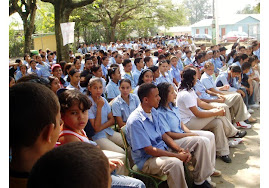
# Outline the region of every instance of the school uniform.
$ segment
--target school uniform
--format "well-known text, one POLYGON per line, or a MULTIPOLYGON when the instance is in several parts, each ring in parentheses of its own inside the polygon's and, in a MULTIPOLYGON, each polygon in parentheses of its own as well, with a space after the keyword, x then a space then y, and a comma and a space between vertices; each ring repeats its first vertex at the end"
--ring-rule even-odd
POLYGON ((125 71, 125 73, 122 77, 122 79, 129 79, 131 81, 131 85, 132 89, 135 89, 136 85, 134 81, 134 80, 133 76, 131 72, 130 73, 126 73, 125 71))
POLYGON ((112 108, 112 112, 114 117, 121 117, 123 121, 124 122, 126 123, 128 118, 133 111, 139 106, 140 102, 138 96, 130 93, 129 96, 129 105, 127 104, 125 100, 122 99, 121 95, 118 95, 113 101, 112 108))
POLYGON ((203 85, 204 85, 206 89, 216 88, 218 90, 215 85, 215 80, 214 82, 213 77, 209 75, 205 72, 204 71, 203 75, 202 75, 200 80, 203 85))
POLYGON ((186 66, 187 65, 192 64, 192 60, 190 58, 186 57, 184 60, 184 65, 186 66))
POLYGON ((157 79, 156 77, 156 81, 159 83, 166 82, 173 84, 173 83, 168 74, 169 73, 165 73, 165 75, 164 77, 161 73, 160 75, 157 79))
POLYGON ((233 65, 230 66, 239 66, 241 69, 241 65, 239 61, 237 61, 231 64, 233 65))
POLYGON ((45 62, 43 62, 43 65, 42 65, 38 63, 36 66, 38 69, 39 67, 42 77, 48 78, 47 77, 51 76, 50 69, 50 65, 45 62))
POLYGON ((120 96, 119 83, 117 84, 110 79, 109 82, 106 87, 107 98, 109 99, 113 99, 117 97, 119 94, 120 96))
MULTIPOLYGON (((120 133, 114 131, 112 128, 108 127, 109 128, 104 129, 99 132, 98 132, 92 137, 93 141, 94 141, 99 145, 101 149, 105 150, 114 151, 116 152, 125 154, 124 150, 120 147, 123 147, 123 144, 122 139, 120 133)), ((103 124, 107 122, 108 120, 108 115, 111 111, 111 108, 109 104, 106 99, 102 97, 105 103, 104 104, 102 107, 101 114, 101 124, 103 124)), ((97 105, 94 101, 90 95, 89 98, 92 103, 92 105, 88 112, 89 119, 95 119, 96 117, 97 109, 97 105)))
POLYGON ((114 57, 110 57, 108 66, 109 68, 112 64, 116 64, 116 61, 114 57))
POLYGON ((75 87, 73 85, 72 86, 70 82, 68 86, 66 86, 66 89, 74 89, 78 90, 82 93, 84 94, 84 89, 78 84, 79 89, 75 87))
POLYGON ((36 73, 39 78, 40 76, 41 78, 42 74, 39 68, 36 68, 35 70, 30 67, 27 71, 28 74, 35 73, 36 73))
POLYGON ((137 86, 139 78, 140 75, 143 70, 142 68, 140 72, 137 68, 134 72, 133 70, 133 77, 135 85, 136 86, 137 86))
MULTIPOLYGON (((15 80, 17 81, 18 80, 22 77, 24 76, 22 75, 21 71, 18 71, 15 76, 15 80)), ((26 75, 28 75, 27 70, 25 74, 26 75)))
POLYGON ((177 187, 186 188, 187 186, 185 179, 184 172, 183 162, 175 157, 154 157, 150 155, 145 152, 144 148, 150 146, 156 147, 156 148, 168 151, 169 149, 168 147, 162 139, 162 136, 165 132, 159 124, 159 120, 158 113, 156 109, 152 108, 150 116, 144 111, 140 104, 136 109, 136 110, 132 112, 127 121, 126 126, 126 137, 127 141, 131 147, 131 154, 133 159, 139 170, 143 171, 145 173, 162 175, 166 174, 168 177, 167 183, 170 188, 175 188, 177 187))
POLYGON ((228 66, 232 65, 232 64, 234 60, 231 56, 229 60, 227 63, 228 66))
POLYGON ((183 71, 184 67, 181 59, 179 59, 177 63, 177 68, 181 71, 183 71))
POLYGON ((105 67, 102 63, 101 66, 102 72, 105 77, 107 76, 108 72, 107 66, 105 67))
POLYGON ((253 51, 253 54, 257 56, 260 61, 260 48, 255 51, 253 51))
POLYGON ((176 67, 172 66, 171 69, 172 78, 175 78, 178 83, 182 82, 181 81, 181 79, 180 70, 176 67))
POLYGON ((219 73, 219 68, 220 70, 223 66, 223 64, 221 60, 219 59, 221 58, 215 58, 214 60, 213 58, 214 69, 214 73, 219 73))

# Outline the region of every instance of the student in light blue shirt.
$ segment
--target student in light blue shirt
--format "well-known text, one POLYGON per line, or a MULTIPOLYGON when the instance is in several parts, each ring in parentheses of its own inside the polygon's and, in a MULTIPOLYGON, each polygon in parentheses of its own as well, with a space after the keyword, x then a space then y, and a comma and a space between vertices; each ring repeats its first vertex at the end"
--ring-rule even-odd
POLYGON ((151 69, 153 73, 153 79, 152 83, 157 86, 158 84, 157 80, 156 79, 160 76, 159 67, 154 65, 154 66, 149 67, 150 71, 151 69))
POLYGON ((191 57, 192 51, 186 51, 186 58, 184 60, 184 65, 186 66, 187 65, 192 64, 192 60, 191 57))
POLYGON ((105 56, 101 58, 101 65, 103 76, 106 78, 107 77, 108 69, 109 58, 106 56, 105 56))
POLYGON ((134 78, 131 71, 132 69, 132 64, 130 59, 124 59, 123 63, 122 63, 124 70, 125 74, 124 72, 124 75, 122 75, 122 78, 129 79, 131 81, 132 89, 135 89, 136 85, 134 81, 134 78))
POLYGON ((103 87, 103 94, 107 93, 106 92, 106 82, 104 78, 103 77, 101 66, 97 64, 98 65, 93 65, 93 68, 92 66, 91 71, 95 78, 96 77, 97 77, 101 79, 103 87))
POLYGON ((213 57, 212 62, 214 65, 214 73, 217 74, 219 73, 219 68, 220 70, 223 66, 223 64, 219 57, 220 57, 220 53, 219 50, 213 50, 213 57))
POLYGON ((236 52, 237 54, 236 50, 232 50, 228 55, 227 58, 226 63, 228 66, 232 65, 233 62, 235 57, 236 57, 236 52))
POLYGON ((178 58, 176 56, 172 56, 170 59, 171 66, 172 68, 171 67, 171 72, 173 80, 173 83, 178 87, 181 81, 180 69, 179 71, 177 64, 178 66, 177 62, 178 64, 178 58))
POLYGON ((148 69, 144 69, 141 73, 139 77, 138 83, 136 87, 133 92, 136 96, 137 94, 137 92, 141 84, 142 85, 144 83, 152 83, 153 81, 153 74, 152 70, 148 69))
POLYGON ((107 80, 109 80, 109 81, 106 87, 106 93, 108 101, 110 101, 117 97, 119 94, 120 96, 119 83, 119 82, 121 78, 120 69, 119 71, 119 66, 117 64, 113 64, 108 70, 108 75, 107 80))
POLYGON ((143 59, 141 58, 136 58, 135 57, 134 64, 136 67, 135 71, 133 71, 133 76, 135 84, 137 87, 139 77, 143 69, 144 65, 143 59))
POLYGON ((16 73, 15 78, 16 81, 20 79, 22 77, 28 75, 27 70, 27 66, 24 64, 23 63, 20 67, 20 70, 16 73))
POLYGON ((36 67, 40 69, 42 77, 48 78, 47 77, 51 76, 50 69, 50 65, 47 63, 42 61, 41 57, 40 56, 36 56, 36 59, 37 63, 38 63, 36 67))
POLYGON ((80 91, 82 94, 84 91, 82 87, 81 87, 79 83, 80 81, 80 73, 77 69, 74 69, 70 70, 68 75, 69 75, 67 79, 67 80, 69 83, 69 85, 65 88, 68 89, 76 89, 80 91))
POLYGON ((35 60, 31 60, 29 64, 30 66, 31 67, 27 70, 28 74, 35 73, 36 73, 38 77, 41 77, 42 75, 40 69, 36 67, 36 61, 35 60))
POLYGON ((89 83, 88 88, 88 92, 89 98, 93 104, 88 112, 90 122, 92 126, 96 133, 92 138, 100 147, 102 150, 106 150, 113 151, 120 153, 125 154, 124 150, 122 149, 123 145, 123 142, 120 133, 116 132, 111 128, 109 127, 112 126, 115 122, 115 121, 112 114, 110 105, 108 103, 105 98, 101 97, 102 92, 103 94, 103 89, 102 82, 100 78, 92 78, 89 83))
MULTIPOLYGON (((138 169, 145 173, 162 175, 166 174, 168 176, 167 181, 169 187, 177 187, 186 188, 187 186, 184 174, 183 162, 188 162, 191 158, 191 154, 176 144, 171 137, 166 134, 159 121, 159 115, 157 109, 160 99, 159 93, 157 87, 153 84, 148 84, 144 83, 139 89, 138 94, 141 104, 136 110, 132 112, 127 121, 126 126, 126 135, 127 141, 131 147, 131 152, 134 162, 138 167, 138 169), (171 149, 178 151, 175 153, 171 152, 171 149)), ((197 183, 210 186, 208 182, 204 179, 208 178, 195 176, 194 179, 197 183)), ((212 171, 206 175, 209 176, 214 172, 212 171)))
POLYGON ((174 85, 173 81, 171 80, 168 74, 167 72, 166 74, 166 72, 168 68, 168 64, 166 60, 163 60, 159 62, 159 66, 160 74, 159 78, 156 79, 158 83, 167 82, 168 82, 174 85))
POLYGON ((112 109, 113 116, 116 118, 117 124, 121 127, 125 125, 128 118, 131 113, 137 108, 140 103, 138 96, 130 93, 132 89, 131 87, 131 83, 129 79, 122 79, 120 82, 120 90, 121 94, 119 95, 113 100, 112 109))

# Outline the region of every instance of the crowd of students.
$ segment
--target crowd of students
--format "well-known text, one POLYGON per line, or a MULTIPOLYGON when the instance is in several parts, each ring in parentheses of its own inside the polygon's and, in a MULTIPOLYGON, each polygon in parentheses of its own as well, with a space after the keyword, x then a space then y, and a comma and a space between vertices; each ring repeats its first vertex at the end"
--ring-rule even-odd
POLYGON ((157 175, 167 175, 167 183, 169 187, 187 187, 184 171, 183 163, 192 163, 193 169, 194 187, 216 187, 210 176, 220 176, 221 172, 215 169, 216 156, 228 164, 232 162, 229 152, 229 147, 236 147, 247 133, 246 129, 251 128, 251 124, 257 121, 251 114, 259 107, 260 73, 259 65, 260 53, 259 42, 255 41, 247 48, 235 42, 230 52, 221 44, 208 47, 202 45, 197 49, 189 37, 172 37, 170 38, 150 38, 112 43, 108 47, 103 43, 99 46, 85 44, 80 46, 77 53, 70 52, 69 62, 62 61, 56 63, 57 53, 40 49, 38 54, 25 55, 23 60, 18 59, 10 64, 9 74, 10 102, 10 187, 26 187, 28 178, 28 187, 141 187, 146 187, 142 181, 128 176, 128 171, 124 165, 126 157, 122 138, 118 130, 125 126, 127 142, 131 147, 131 157, 141 172, 157 175), (117 123, 117 129, 112 128, 117 123))

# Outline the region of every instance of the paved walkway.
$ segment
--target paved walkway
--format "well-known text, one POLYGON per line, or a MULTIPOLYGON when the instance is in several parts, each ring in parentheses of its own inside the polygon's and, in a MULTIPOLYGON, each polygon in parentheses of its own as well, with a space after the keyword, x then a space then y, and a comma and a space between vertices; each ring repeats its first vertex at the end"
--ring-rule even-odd
POLYGON ((232 159, 232 163, 226 163, 219 159, 216 160, 216 169, 221 170, 222 172, 222 176, 217 178, 212 178, 213 182, 217 183, 217 188, 256 188, 260 187, 260 112, 257 108, 252 116, 258 119, 258 122, 254 124, 252 128, 247 130, 247 135, 243 138, 243 143, 239 144, 237 148, 230 148, 230 156, 232 159))

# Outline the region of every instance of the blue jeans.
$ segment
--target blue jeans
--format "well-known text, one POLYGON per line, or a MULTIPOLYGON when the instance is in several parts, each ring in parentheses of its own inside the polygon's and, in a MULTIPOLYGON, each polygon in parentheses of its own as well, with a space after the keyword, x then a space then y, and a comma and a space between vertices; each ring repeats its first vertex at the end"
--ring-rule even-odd
POLYGON ((111 174, 112 181, 111 186, 111 188, 146 188, 145 184, 140 180, 127 176, 120 175, 116 175, 115 171, 114 173, 113 171, 111 174))
POLYGON ((251 96, 249 95, 246 89, 247 88, 242 87, 238 88, 243 91, 245 93, 245 97, 243 99, 244 102, 247 107, 247 109, 249 109, 249 105, 254 104, 255 104, 254 99, 254 90, 251 96))

